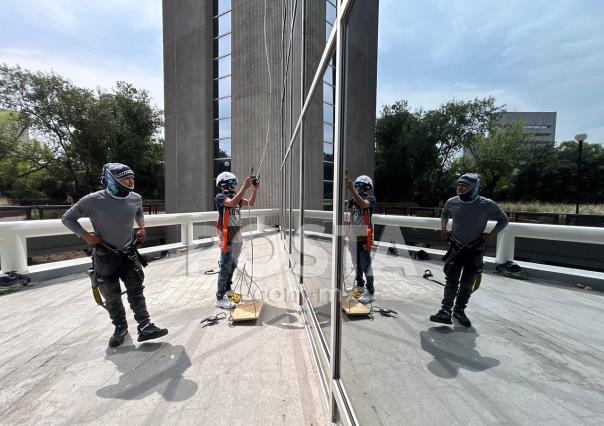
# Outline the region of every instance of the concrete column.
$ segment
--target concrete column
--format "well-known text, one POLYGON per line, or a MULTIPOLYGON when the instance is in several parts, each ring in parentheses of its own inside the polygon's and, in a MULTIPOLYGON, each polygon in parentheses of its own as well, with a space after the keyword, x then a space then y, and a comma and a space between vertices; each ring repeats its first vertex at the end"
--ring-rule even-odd
POLYGON ((1 267, 4 272, 12 271, 16 271, 20 273, 28 273, 27 258, 27 243, 25 237, 17 234, 12 234, 0 242, 0 257, 1 267))
POLYGON ((183 222, 181 225, 181 243, 187 247, 191 245, 194 238, 193 235, 193 223, 188 221, 187 222, 183 222))
POLYGON ((257 219, 257 231, 262 232, 264 232, 266 227, 266 221, 264 216, 258 216, 257 219))
POLYGON ((511 229, 505 229, 497 235, 496 255, 496 262, 501 263, 514 260, 515 242, 515 235, 511 229))

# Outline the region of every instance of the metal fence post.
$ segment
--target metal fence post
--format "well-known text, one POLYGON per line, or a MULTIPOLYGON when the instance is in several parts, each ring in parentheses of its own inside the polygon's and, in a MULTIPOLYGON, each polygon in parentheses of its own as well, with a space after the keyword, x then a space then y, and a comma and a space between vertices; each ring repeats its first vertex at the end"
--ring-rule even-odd
POLYGON ((12 271, 16 271, 20 273, 28 273, 27 258, 27 247, 26 238, 16 233, 8 235, 6 239, 0 241, 0 259, 2 270, 5 272, 12 271))
POLYGON ((266 221, 264 216, 257 216, 257 231, 262 232, 264 232, 266 227, 266 221))
POLYGON ((501 263, 514 260, 515 240, 515 236, 513 231, 511 223, 507 228, 500 232, 497 237, 496 254, 496 262, 501 263))

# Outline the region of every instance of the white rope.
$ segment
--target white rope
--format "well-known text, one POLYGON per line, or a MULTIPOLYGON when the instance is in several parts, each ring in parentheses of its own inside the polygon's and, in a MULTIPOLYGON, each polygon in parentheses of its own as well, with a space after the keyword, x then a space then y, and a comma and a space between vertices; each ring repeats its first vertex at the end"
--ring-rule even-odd
MULTIPOLYGON (((260 164, 256 172, 256 175, 259 179, 261 169, 265 156, 269 140, 270 130, 270 114, 272 103, 272 78, 268 50, 267 31, 266 27, 267 15, 267 0, 264 0, 264 10, 263 25, 265 56, 267 68, 269 87, 269 103, 267 125, 265 139, 265 144, 264 146, 260 164)), ((250 240, 251 250, 251 264, 250 279, 253 280, 254 272, 254 258, 253 233, 250 240)), ((251 223, 251 209, 248 202, 248 218, 251 223)))
POLYGON ((266 152, 268 144, 270 131, 270 115, 272 103, 272 76, 271 72, 269 56, 268 51, 267 30, 266 26, 267 16, 267 0, 265 0, 264 5, 263 34, 264 33, 265 56, 267 68, 269 87, 269 109, 268 107, 269 116, 267 120, 267 126, 265 138, 265 143, 262 154, 260 164, 256 172, 258 177, 260 176, 260 172, 262 167, 266 152))

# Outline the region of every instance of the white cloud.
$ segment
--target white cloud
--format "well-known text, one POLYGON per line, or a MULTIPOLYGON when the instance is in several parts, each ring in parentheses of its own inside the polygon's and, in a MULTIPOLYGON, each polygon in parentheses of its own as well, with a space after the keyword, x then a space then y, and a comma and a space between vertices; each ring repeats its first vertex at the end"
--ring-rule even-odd
POLYGON ((44 51, 36 49, 0 48, 0 60, 11 66, 19 65, 24 68, 34 71, 54 72, 70 80, 78 85, 92 89, 109 89, 115 86, 116 81, 125 81, 132 84, 137 88, 148 90, 153 101, 159 108, 163 109, 163 75, 147 71, 143 68, 136 65, 117 62, 109 58, 92 55, 66 55, 61 52, 44 51))
POLYGON ((378 85, 377 106, 379 112, 382 106, 391 104, 402 99, 406 99, 412 109, 420 108, 429 109, 434 109, 445 103, 454 99, 459 100, 469 100, 491 96, 495 97, 498 105, 505 104, 510 111, 534 110, 535 106, 527 95, 508 88, 489 87, 477 85, 468 85, 458 84, 438 85, 426 83, 425 85, 400 83, 378 85))

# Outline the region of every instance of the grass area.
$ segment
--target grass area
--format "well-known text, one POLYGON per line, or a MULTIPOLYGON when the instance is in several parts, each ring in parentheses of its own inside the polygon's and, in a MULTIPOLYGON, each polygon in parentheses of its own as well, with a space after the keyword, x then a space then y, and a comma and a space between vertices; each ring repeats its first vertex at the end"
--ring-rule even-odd
MULTIPOLYGON (((575 204, 548 203, 540 202, 500 202, 498 203, 502 208, 504 210, 510 212, 539 212, 565 214, 575 214, 575 204)), ((604 204, 581 204, 579 207, 580 214, 599 215, 604 215, 604 204)))

